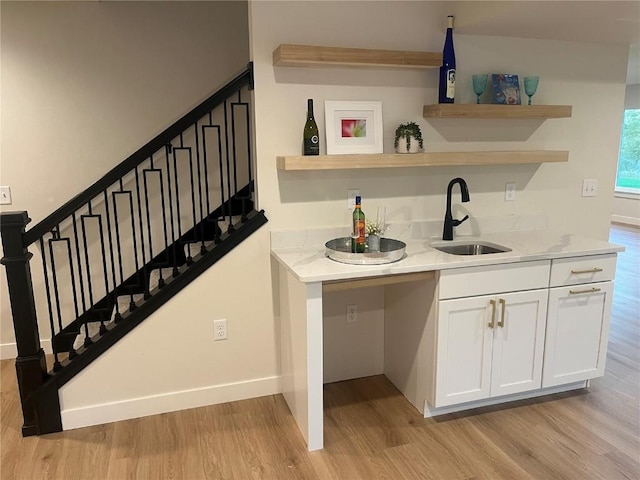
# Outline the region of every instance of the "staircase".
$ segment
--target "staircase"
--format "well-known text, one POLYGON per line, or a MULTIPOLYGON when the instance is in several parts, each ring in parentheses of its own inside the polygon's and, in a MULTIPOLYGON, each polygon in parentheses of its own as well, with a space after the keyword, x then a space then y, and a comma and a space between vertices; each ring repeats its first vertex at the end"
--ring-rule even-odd
POLYGON ((60 388, 177 293, 268 221, 263 212, 255 210, 251 133, 250 91, 253 87, 252 68, 250 63, 247 69, 209 98, 114 168, 98 181, 30 229, 25 229, 30 220, 26 211, 0 214, 0 229, 5 255, 0 262, 5 265, 18 351, 16 368, 24 418, 23 436, 38 435, 62 430, 58 392, 60 388), (47 368, 44 351, 41 347, 38 317, 48 317, 53 353, 51 369, 47 368))

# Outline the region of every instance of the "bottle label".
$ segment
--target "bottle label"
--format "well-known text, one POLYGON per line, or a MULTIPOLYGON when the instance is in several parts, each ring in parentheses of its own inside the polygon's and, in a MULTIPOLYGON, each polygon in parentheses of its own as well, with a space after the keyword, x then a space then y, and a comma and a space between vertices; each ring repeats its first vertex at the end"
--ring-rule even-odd
POLYGON ((446 71, 446 97, 452 99, 454 98, 455 90, 455 76, 456 72, 455 69, 450 69, 446 71))
POLYGON ((304 140, 304 155, 319 155, 319 137, 316 135, 314 135, 310 138, 304 140))
POLYGON ((356 221, 355 229, 355 233, 357 234, 356 244, 364 244, 365 242, 365 221, 361 219, 361 220, 356 221))

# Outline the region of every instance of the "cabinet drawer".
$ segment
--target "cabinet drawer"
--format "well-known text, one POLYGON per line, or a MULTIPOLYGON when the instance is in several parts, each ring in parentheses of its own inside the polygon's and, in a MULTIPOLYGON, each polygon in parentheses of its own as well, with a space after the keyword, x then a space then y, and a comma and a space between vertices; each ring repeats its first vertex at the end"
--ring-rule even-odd
POLYGON ((550 283, 551 287, 570 285, 613 280, 615 272, 616 262, 616 254, 607 254, 603 255, 583 256, 580 257, 552 260, 550 283))
POLYGON ((541 288, 547 288, 549 284, 550 261, 546 260, 536 261, 486 266, 458 268, 440 271, 439 286, 439 299, 455 298, 505 292, 536 289, 541 288))

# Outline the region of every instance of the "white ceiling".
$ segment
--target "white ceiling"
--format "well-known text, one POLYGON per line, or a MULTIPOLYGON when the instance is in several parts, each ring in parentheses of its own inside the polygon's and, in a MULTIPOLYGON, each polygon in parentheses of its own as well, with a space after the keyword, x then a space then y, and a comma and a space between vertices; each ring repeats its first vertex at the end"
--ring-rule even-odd
POLYGON ((443 15, 455 14, 455 31, 462 34, 485 35, 599 43, 621 44, 631 46, 627 84, 640 84, 640 0, 630 1, 578 1, 558 1, 554 0, 538 1, 519 0, 497 1, 458 1, 438 2, 443 8, 443 15))

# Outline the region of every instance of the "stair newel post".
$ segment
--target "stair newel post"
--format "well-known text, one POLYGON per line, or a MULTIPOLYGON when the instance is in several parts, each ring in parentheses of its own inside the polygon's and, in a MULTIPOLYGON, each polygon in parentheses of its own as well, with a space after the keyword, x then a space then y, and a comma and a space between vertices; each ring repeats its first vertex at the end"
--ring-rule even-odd
POLYGON ((0 261, 5 267, 18 354, 16 361, 16 369, 24 423, 22 429, 23 436, 35 435, 40 432, 36 415, 36 408, 31 393, 40 387, 48 377, 45 355, 40 343, 38 326, 30 267, 29 262, 32 255, 23 244, 23 237, 26 226, 30 221, 27 212, 8 212, 0 214, 0 231, 4 253, 4 257, 0 261))

